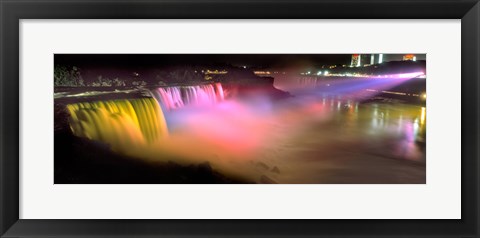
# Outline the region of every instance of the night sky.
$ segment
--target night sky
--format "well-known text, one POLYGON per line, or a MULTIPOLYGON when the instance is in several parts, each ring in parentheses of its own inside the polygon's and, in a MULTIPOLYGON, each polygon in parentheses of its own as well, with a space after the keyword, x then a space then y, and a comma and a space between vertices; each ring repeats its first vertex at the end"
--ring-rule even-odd
MULTIPOLYGON (((200 66, 219 66, 226 65, 256 67, 273 68, 279 67, 310 66, 315 66, 341 64, 345 64, 349 65, 351 60, 351 54, 55 54, 55 64, 73 66, 92 68, 102 68, 106 67, 111 68, 139 68, 150 68, 165 67, 177 65, 200 66)), ((396 60, 402 60, 402 54, 394 55, 390 54, 385 56, 385 59, 396 60)), ((424 60, 426 55, 417 55, 417 60, 424 60)))

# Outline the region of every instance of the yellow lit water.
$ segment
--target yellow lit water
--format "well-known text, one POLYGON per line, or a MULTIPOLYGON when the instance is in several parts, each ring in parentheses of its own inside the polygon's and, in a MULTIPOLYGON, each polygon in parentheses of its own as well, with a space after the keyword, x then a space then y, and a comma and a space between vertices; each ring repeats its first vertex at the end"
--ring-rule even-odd
POLYGON ((70 126, 74 135, 106 143, 110 145, 113 150, 120 151, 134 147, 138 148, 155 142, 168 134, 168 131, 162 110, 153 98, 142 98, 140 99, 127 99, 77 103, 67 105, 67 109, 70 114, 70 126))

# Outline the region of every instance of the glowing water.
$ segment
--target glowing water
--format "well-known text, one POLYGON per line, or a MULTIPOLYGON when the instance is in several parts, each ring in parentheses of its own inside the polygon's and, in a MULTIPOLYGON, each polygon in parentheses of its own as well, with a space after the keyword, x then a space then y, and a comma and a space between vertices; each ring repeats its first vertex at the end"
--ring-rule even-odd
POLYGON ((158 148, 159 144, 165 144, 166 140, 160 140, 168 134, 168 130, 165 118, 162 109, 170 110, 183 107, 187 105, 212 105, 224 99, 223 89, 220 83, 195 86, 163 87, 149 91, 154 98, 126 99, 76 103, 67 105, 67 110, 70 115, 70 127, 74 135, 109 144, 114 151, 130 154, 146 149, 158 148))
MULTIPOLYGON (((224 99, 221 83, 196 86, 164 87, 150 91, 155 98, 76 103, 68 105, 71 129, 75 135, 111 144, 113 150, 126 155, 151 161, 171 161, 185 165, 209 161, 214 169, 224 174, 245 178, 249 181, 260 182, 264 176, 281 183, 347 183, 367 181, 378 183, 378 178, 370 174, 376 174, 390 180, 384 181, 396 183, 395 179, 404 176, 397 166, 411 166, 411 163, 402 164, 390 158, 424 161, 425 155, 418 145, 417 141, 424 141, 426 110, 415 107, 360 104, 355 101, 340 101, 333 98, 320 98, 315 95, 300 96, 283 101, 275 105, 274 110, 265 111, 264 104, 230 100, 213 107, 204 107, 200 110, 175 110, 168 114, 180 127, 170 126, 171 133, 166 140, 161 138, 168 134, 161 106, 166 110, 172 110, 191 105, 211 105, 224 99), (331 167, 338 168, 347 175, 331 175, 331 167), (379 158, 379 154, 389 159, 385 161, 379 158), (305 163, 298 163, 301 157, 305 163), (275 167, 282 172, 275 172, 275 167), (416 140, 419 136, 424 140, 416 140)), ((342 81, 327 87, 336 92, 353 92, 378 83, 380 87, 392 83, 393 79, 384 84, 372 79, 359 81, 361 85, 348 81, 342 81)), ((418 174, 414 182, 424 182, 424 167, 416 165, 418 174)))
POLYGON ((306 93, 324 93, 326 92, 331 94, 344 95, 360 99, 366 96, 373 96, 373 94, 365 95, 365 90, 369 89, 373 89, 377 91, 380 91, 389 89, 399 85, 411 79, 424 75, 424 72, 411 72, 413 73, 393 74, 371 76, 343 77, 323 77, 307 76, 303 77, 293 76, 279 76, 275 78, 274 84, 276 88, 289 92, 295 95, 306 93))
POLYGON ((188 86, 166 87, 159 88, 151 91, 152 95, 155 97, 162 107, 167 110, 171 110, 183 107, 187 105, 212 105, 219 101, 221 101, 224 99, 224 95, 222 86, 219 82, 215 84, 211 84, 195 86, 188 86))
POLYGON ((155 99, 151 98, 143 98, 139 99, 130 99, 88 102, 84 102, 67 105, 67 109, 70 114, 70 126, 74 135, 86 138, 93 140, 105 142, 111 146, 113 150, 117 151, 140 146, 154 142, 168 134, 167 128, 163 114, 155 99))

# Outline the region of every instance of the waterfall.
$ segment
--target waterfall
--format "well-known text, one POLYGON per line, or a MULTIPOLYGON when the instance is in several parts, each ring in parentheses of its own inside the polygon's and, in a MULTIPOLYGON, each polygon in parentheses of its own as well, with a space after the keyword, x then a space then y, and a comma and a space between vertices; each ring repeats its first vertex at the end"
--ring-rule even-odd
POLYGON ((221 83, 217 83, 213 84, 210 84, 194 86, 186 86, 164 87, 158 88, 151 91, 153 97, 155 97, 162 107, 166 110, 172 110, 183 107, 189 105, 194 105, 198 106, 207 105, 212 105, 224 99, 224 95, 223 90, 221 83))
POLYGON ((134 146, 138 147, 150 144, 168 135, 168 129, 162 107, 166 110, 171 110, 189 105, 212 105, 224 99, 223 89, 220 83, 206 85, 166 87, 151 90, 152 98, 123 99, 73 103, 66 106, 67 110, 70 115, 69 121, 71 130, 75 136, 103 142, 109 144, 113 150, 126 150, 134 146))
POLYGON ((162 137, 166 136, 168 132, 163 113, 157 102, 152 98, 141 98, 137 99, 125 99, 89 102, 83 102, 66 105, 67 110, 70 115, 70 127, 74 135, 86 138, 93 140, 105 142, 111 146, 113 150, 124 150, 133 146, 140 146, 154 142, 162 137))

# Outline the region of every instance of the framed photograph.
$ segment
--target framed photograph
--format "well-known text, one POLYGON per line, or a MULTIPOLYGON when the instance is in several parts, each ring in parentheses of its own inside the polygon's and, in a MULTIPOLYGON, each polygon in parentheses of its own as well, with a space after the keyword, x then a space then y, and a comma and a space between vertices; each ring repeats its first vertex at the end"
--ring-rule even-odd
POLYGON ((334 1, 242 1, 113 1, 63 0, 15 1, 1 0, 1 140, 0 229, 2 237, 86 236, 237 237, 479 237, 479 186, 478 125, 480 5, 477 0, 459 1, 437 0, 415 1, 386 0, 334 1))

